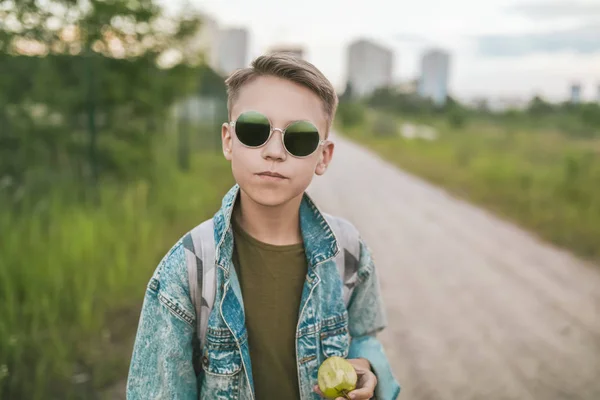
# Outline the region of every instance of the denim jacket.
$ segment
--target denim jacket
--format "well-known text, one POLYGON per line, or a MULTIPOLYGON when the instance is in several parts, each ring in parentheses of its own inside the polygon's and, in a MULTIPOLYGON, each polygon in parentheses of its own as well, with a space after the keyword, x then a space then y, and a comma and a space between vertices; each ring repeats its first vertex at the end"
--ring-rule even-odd
MULTIPOLYGON (((131 361, 127 385, 128 400, 171 399, 238 399, 249 400, 255 398, 247 331, 245 325, 244 307, 239 282, 232 264, 233 236, 230 220, 239 188, 236 184, 223 199, 221 208, 214 216, 217 274, 217 281, 214 305, 208 320, 205 342, 200 350, 195 331, 195 312, 190 295, 185 255, 182 240, 175 244, 160 262, 147 286, 131 361), (195 362, 202 366, 196 375, 195 362)), ((347 308, 342 298, 342 283, 334 259, 340 249, 332 230, 309 196, 305 194, 300 207, 300 225, 309 267, 302 293, 296 336, 297 373, 301 400, 316 400, 320 397, 313 392, 319 366, 329 356, 368 359, 378 379, 376 398, 382 400, 395 400, 400 391, 381 344, 375 335, 387 325, 375 267, 369 250, 361 238, 357 282, 347 308)))

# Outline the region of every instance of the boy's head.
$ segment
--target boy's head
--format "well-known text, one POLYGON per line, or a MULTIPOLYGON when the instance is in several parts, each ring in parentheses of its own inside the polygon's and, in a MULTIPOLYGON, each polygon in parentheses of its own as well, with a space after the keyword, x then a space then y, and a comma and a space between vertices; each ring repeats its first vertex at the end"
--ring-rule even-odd
POLYGON ((315 174, 323 175, 332 157, 334 145, 327 139, 338 103, 337 95, 331 83, 314 65, 290 55, 274 54, 262 56, 253 61, 251 66, 235 72, 227 79, 229 122, 222 125, 223 150, 227 160, 231 161, 234 178, 241 188, 253 201, 266 206, 280 205, 304 193, 315 174), (268 174, 280 174, 283 178, 272 177, 268 174))

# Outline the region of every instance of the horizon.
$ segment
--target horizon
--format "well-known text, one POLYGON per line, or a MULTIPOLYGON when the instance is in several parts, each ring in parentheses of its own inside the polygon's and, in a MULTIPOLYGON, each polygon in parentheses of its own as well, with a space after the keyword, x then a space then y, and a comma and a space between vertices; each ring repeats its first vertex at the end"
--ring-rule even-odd
MULTIPOLYGON (((450 4, 435 0, 424 0, 398 12, 400 5, 385 5, 384 0, 372 0, 369 7, 332 0, 326 3, 313 0, 305 0, 302 4, 283 7, 273 0, 261 0, 261 4, 230 0, 211 1, 195 0, 191 4, 214 20, 221 28, 239 27, 247 29, 250 37, 249 61, 274 46, 283 45, 302 46, 305 51, 305 59, 315 64, 332 82, 337 90, 344 90, 346 74, 346 50, 349 43, 357 39, 369 39, 394 51, 394 81, 398 84, 418 77, 421 54, 432 48, 440 48, 451 54, 449 92, 452 96, 463 101, 477 98, 500 99, 530 99, 537 95, 551 102, 560 102, 569 99, 571 85, 578 82, 582 87, 582 101, 597 100, 600 83, 600 40, 594 39, 600 37, 600 3, 585 1, 570 3, 565 0, 539 0, 534 2, 513 0, 491 0, 483 4, 473 0, 458 0, 450 4)), ((182 5, 181 1, 168 3, 164 0, 159 0, 162 5, 173 10, 182 5)))

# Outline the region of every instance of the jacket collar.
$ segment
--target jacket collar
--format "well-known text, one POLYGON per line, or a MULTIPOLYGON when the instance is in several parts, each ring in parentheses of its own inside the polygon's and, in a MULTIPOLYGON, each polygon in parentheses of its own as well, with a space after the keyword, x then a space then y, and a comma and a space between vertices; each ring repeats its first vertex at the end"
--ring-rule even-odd
MULTIPOLYGON (((300 226, 309 267, 313 267, 320 263, 336 256, 339 251, 338 244, 331 228, 323 215, 308 194, 304 193, 300 206, 300 226)), ((233 251, 233 234, 231 226, 231 220, 234 206, 240 190, 239 184, 235 184, 223 198, 221 208, 213 217, 215 234, 217 264, 228 270, 233 251)))

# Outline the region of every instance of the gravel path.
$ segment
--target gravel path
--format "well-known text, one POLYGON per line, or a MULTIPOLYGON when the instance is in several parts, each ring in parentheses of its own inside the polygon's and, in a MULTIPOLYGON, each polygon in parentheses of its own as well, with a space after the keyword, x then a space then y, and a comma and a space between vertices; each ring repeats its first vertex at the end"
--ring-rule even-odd
POLYGON ((373 251, 378 268, 389 317, 389 327, 381 336, 403 390, 400 398, 413 400, 528 399, 600 399, 600 269, 542 242, 524 231, 480 209, 454 198, 443 191, 383 161, 371 152, 335 135, 336 148, 333 162, 324 177, 316 177, 308 191, 322 210, 347 218, 357 226, 373 251))

